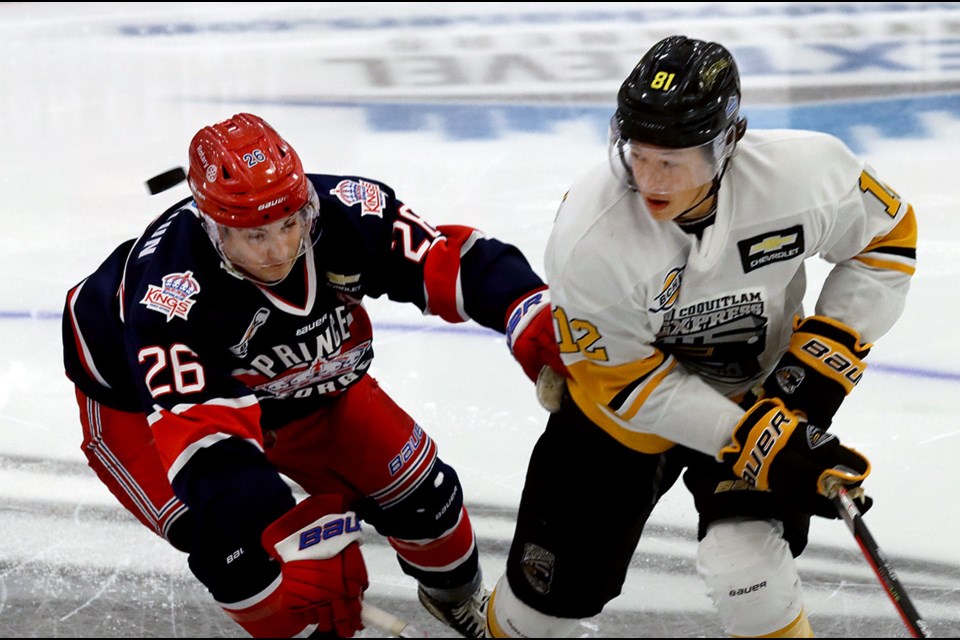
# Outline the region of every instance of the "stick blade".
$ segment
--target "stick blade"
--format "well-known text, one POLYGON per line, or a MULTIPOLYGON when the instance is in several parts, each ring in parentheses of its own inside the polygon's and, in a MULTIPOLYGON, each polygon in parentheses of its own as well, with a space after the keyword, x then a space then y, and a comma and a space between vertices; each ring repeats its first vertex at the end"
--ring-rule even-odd
POLYGON ((186 171, 181 167, 176 167, 165 172, 155 176, 146 181, 146 185, 151 195, 155 195, 171 188, 179 184, 187 179, 186 171))

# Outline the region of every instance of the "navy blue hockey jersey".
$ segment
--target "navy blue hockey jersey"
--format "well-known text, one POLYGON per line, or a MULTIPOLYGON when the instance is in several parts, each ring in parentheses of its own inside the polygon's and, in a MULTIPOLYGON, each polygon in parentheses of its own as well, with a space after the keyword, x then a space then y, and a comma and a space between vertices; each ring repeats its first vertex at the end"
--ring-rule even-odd
POLYGON ((197 451, 227 438, 239 438, 262 447, 262 430, 278 428, 325 405, 366 373, 373 357, 371 322, 361 302, 366 295, 413 303, 424 312, 455 322, 471 320, 502 333, 510 303, 543 284, 518 249, 465 226, 433 227, 400 201, 389 186, 367 178, 308 174, 320 198, 320 212, 312 246, 298 260, 289 276, 276 286, 263 286, 227 271, 202 226, 192 198, 178 203, 152 222, 139 239, 121 244, 95 272, 68 292, 63 320, 66 375, 88 396, 113 408, 146 413, 171 482, 197 451))

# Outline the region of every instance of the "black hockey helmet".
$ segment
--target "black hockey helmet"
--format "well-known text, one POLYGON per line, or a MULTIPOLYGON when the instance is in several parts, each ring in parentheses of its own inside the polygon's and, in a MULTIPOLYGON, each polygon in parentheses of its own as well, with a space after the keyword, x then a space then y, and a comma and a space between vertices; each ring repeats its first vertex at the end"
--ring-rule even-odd
POLYGON ((746 124, 739 117, 741 91, 739 73, 731 53, 720 44, 675 35, 661 40, 646 53, 623 83, 618 94, 617 109, 613 120, 614 132, 624 139, 670 148, 681 148, 698 146, 714 140, 734 126, 735 138, 741 137, 746 124))

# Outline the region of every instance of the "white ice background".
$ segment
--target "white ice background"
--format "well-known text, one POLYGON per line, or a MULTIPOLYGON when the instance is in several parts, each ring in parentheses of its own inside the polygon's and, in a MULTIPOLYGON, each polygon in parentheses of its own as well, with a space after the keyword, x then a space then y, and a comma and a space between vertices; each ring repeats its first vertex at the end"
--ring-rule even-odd
MULTIPOLYGON (((185 186, 150 197, 143 181, 186 160, 186 145, 196 129, 244 110, 260 114, 295 146, 310 172, 366 175, 389 183, 412 208, 432 223, 466 223, 521 247, 542 275, 542 254, 556 207, 569 183, 605 154, 604 128, 620 82, 648 45, 673 32, 722 41, 739 57, 750 126, 805 126, 839 134, 871 163, 887 183, 915 206, 919 223, 918 268, 902 319, 872 350, 864 380, 841 408, 834 425, 843 440, 870 456, 874 468, 866 486, 877 502, 865 520, 936 635, 960 636, 960 514, 958 510, 960 355, 960 3, 610 3, 549 3, 1 3, 0 12, 0 636, 242 636, 188 574, 186 560, 125 513, 85 465, 73 388, 63 374, 59 317, 65 293, 124 239, 137 235, 153 217, 187 194, 185 186)), ((373 299, 377 354, 372 375, 436 439, 442 457, 458 469, 478 534, 486 581, 491 587, 502 571, 529 453, 547 418, 500 335, 473 326, 445 324, 410 307, 373 299)), ((622 595, 583 630, 603 636, 711 636, 721 632, 694 569, 696 518, 689 495, 679 485, 658 505, 641 542, 622 595)), ((809 549, 799 560, 811 620, 819 636, 908 635, 842 521, 815 520, 809 549)), ((403 615, 433 636, 450 635, 415 604, 415 583, 401 573, 384 541, 368 531, 365 547, 372 583, 367 599, 403 615)), ((570 513, 571 525, 583 529, 583 553, 604 542, 604 513, 570 513)), ((825 265, 811 265, 812 286, 826 273, 825 265)))

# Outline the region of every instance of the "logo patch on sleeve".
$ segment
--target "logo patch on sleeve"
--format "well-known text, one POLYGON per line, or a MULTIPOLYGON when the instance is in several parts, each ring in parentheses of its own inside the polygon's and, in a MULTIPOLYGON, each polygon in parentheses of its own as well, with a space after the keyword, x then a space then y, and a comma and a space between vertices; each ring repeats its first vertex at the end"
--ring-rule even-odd
POLYGON ((146 293, 140 304, 145 305, 148 309, 159 312, 167 316, 168 323, 176 316, 186 320, 189 312, 196 301, 191 298, 200 292, 200 286, 190 270, 183 273, 172 273, 163 277, 161 286, 149 285, 146 293))
POLYGON ((377 215, 381 218, 386 205, 386 198, 378 185, 364 181, 343 180, 329 193, 335 196, 348 207, 357 204, 361 204, 361 215, 377 215))
POLYGON ((803 254, 805 246, 803 229, 802 225, 797 225, 790 228, 769 232, 737 242, 744 273, 748 273, 752 271, 771 264, 792 259, 803 254))

